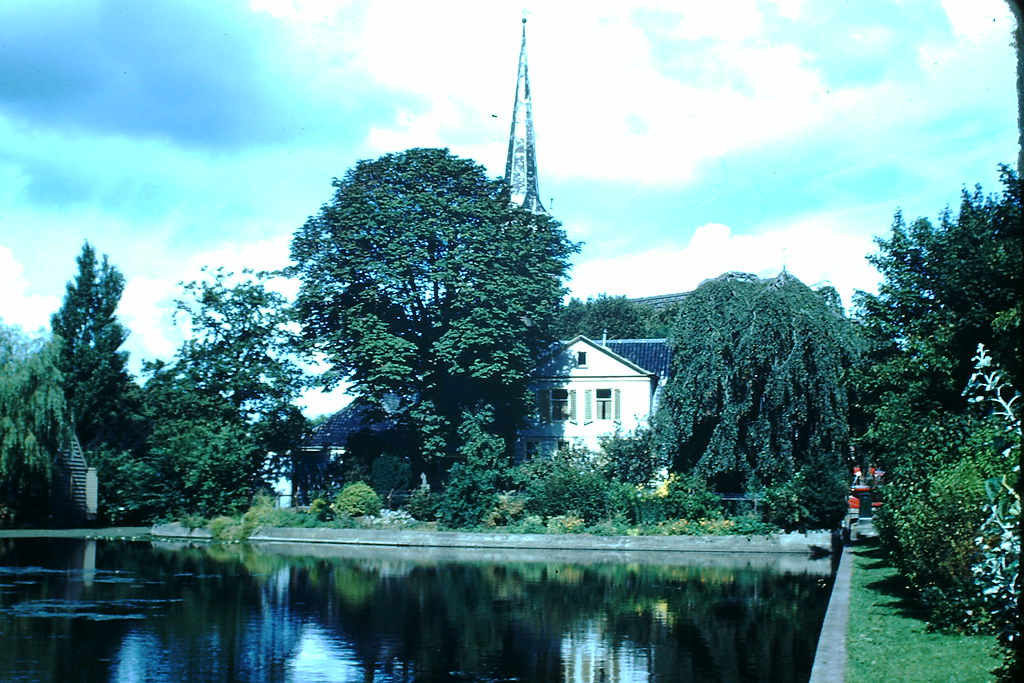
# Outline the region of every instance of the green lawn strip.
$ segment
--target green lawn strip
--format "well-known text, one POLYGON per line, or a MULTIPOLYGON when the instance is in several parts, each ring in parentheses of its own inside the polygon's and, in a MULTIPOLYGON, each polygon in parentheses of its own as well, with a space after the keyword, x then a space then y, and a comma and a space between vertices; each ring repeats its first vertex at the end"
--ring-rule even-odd
POLYGON ((995 681, 990 673, 999 663, 993 652, 996 642, 994 636, 969 636, 930 632, 913 597, 875 541, 859 546, 855 551, 850 596, 847 639, 848 655, 846 681, 853 683, 885 682, 942 683, 962 683, 995 681))

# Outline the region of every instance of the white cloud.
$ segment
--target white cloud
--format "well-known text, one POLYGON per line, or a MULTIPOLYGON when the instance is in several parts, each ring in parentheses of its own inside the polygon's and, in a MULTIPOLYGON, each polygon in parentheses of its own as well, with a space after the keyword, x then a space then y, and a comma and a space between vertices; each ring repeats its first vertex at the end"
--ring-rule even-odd
POLYGON ((29 284, 25 277, 25 269, 16 259, 12 251, 0 244, 0 320, 3 324, 17 326, 32 334, 48 332, 50 315, 59 307, 61 302, 59 298, 47 295, 35 295, 28 292, 29 284))
MULTIPOLYGON (((960 41, 912 34, 922 55, 922 64, 898 64, 863 81, 833 84, 814 54, 807 54, 796 22, 789 33, 771 33, 764 20, 771 3, 747 0, 731 4, 699 3, 670 8, 654 3, 593 3, 582 13, 576 3, 551 2, 531 14, 528 37, 539 154, 545 178, 604 179, 665 185, 692 182, 699 163, 730 153, 813 134, 832 136, 836 148, 855 144, 864 128, 885 145, 904 135, 908 127, 939 120, 934 106, 937 83, 946 90, 959 68, 977 69, 1002 34, 1001 50, 1007 52, 1008 11, 996 0, 987 0, 977 13, 966 0, 945 3, 960 41), (922 78, 922 68, 937 78, 922 78)), ((502 145, 482 142, 505 134, 519 32, 514 28, 517 11, 510 3, 447 3, 408 6, 399 16, 385 3, 374 3, 367 14, 357 51, 366 73, 380 84, 413 97, 418 106, 404 109, 397 119, 377 122, 370 142, 381 152, 418 145, 446 144, 460 153, 471 152, 495 174, 502 172, 502 145), (502 126, 488 126, 492 113, 498 113, 502 126)), ((851 50, 872 54, 874 47, 904 44, 892 38, 909 34, 903 27, 868 24, 856 30, 851 50)), ((790 19, 805 10, 801 2, 779 2, 774 11, 790 19)), ((1001 74, 981 73, 969 82, 988 83, 1001 74)), ((805 30, 823 30, 814 23, 805 30)))
POLYGON ((1008 39, 1006 20, 1010 13, 1005 0, 942 0, 941 4, 949 19, 950 24, 957 35, 976 42, 1002 37, 1008 39))
POLYGON ((804 218, 785 227, 772 228, 758 234, 736 234, 729 226, 711 223, 698 227, 688 244, 680 249, 664 248, 609 258, 583 260, 574 267, 571 287, 574 297, 585 298, 604 294, 636 297, 690 291, 703 281, 730 271, 748 272, 763 277, 773 277, 784 268, 808 285, 831 284, 840 294, 845 305, 849 308, 854 289, 874 290, 870 284, 878 281, 877 274, 862 256, 872 251, 871 239, 836 225, 827 215, 804 218))

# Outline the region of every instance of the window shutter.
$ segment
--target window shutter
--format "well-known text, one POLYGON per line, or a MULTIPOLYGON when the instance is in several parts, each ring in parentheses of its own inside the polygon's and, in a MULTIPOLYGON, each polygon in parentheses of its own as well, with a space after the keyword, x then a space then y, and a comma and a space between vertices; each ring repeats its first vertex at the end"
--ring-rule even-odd
POLYGON ((617 388, 613 392, 613 415, 615 423, 621 423, 621 390, 617 388))
POLYGON ((540 419, 543 422, 547 422, 551 420, 550 390, 537 390, 537 401, 540 419))
POLYGON ((577 390, 569 390, 569 420, 574 423, 577 423, 577 402, 576 398, 577 390))
POLYGON ((590 424, 593 420, 593 409, 594 405, 593 396, 594 392, 590 389, 584 390, 584 424, 590 424))

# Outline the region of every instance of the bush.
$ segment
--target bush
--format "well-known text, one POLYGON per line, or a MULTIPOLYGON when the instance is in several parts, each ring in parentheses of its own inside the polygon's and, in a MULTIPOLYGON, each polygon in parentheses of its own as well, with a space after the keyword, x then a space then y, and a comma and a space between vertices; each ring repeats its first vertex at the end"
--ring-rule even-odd
POLYGON ((603 536, 613 536, 628 535, 632 530, 632 528, 621 522, 610 520, 603 520, 586 528, 585 532, 591 534, 603 536))
POLYGON ((415 489, 410 496, 405 506, 406 511, 415 519, 419 521, 432 521, 437 520, 439 504, 439 498, 436 494, 432 493, 429 487, 425 486, 420 486, 415 489))
POLYGON ((975 553, 975 533, 983 521, 985 497, 984 479, 972 459, 967 458, 925 480, 909 482, 898 481, 885 487, 886 503, 879 511, 875 520, 894 564, 907 578, 913 588, 920 592, 929 587, 930 602, 937 605, 944 593, 949 601, 966 587, 972 576, 971 568, 975 553))
POLYGON ((800 469, 791 479, 764 490, 764 499, 766 520, 788 531, 815 529, 837 529, 847 511, 849 489, 844 471, 808 465, 800 469))
POLYGON ((544 519, 538 515, 527 515, 508 530, 517 533, 531 533, 538 534, 547 532, 547 527, 545 526, 544 519))
POLYGON ((657 493, 662 499, 663 513, 667 519, 684 519, 688 520, 705 519, 716 519, 722 517, 722 504, 719 496, 709 489, 705 481, 695 473, 681 474, 673 473, 659 489, 657 493))
POLYGON ((655 533, 661 535, 683 535, 712 536, 731 535, 735 533, 734 529, 736 525, 732 520, 718 518, 712 519, 703 518, 695 519, 680 519, 668 520, 657 525, 654 529, 655 533))
POLYGON ((493 507, 485 513, 482 519, 484 526, 491 528, 512 526, 523 517, 527 501, 521 496, 509 493, 504 493, 497 496, 493 507))
POLYGON ((639 507, 640 493, 635 486, 617 481, 611 481, 608 485, 606 508, 606 516, 608 521, 618 524, 637 524, 640 520, 640 512, 639 507))
POLYGON ((367 515, 375 515, 380 512, 382 505, 381 497, 365 482, 355 482, 346 485, 336 497, 331 507, 336 516, 357 517, 367 515))
POLYGON ((220 541, 226 541, 231 542, 245 540, 251 530, 247 530, 241 519, 235 517, 223 516, 219 516, 212 519, 208 525, 213 538, 220 541))
POLYGON ((658 455, 653 442, 652 431, 647 428, 640 428, 631 434, 623 434, 617 431, 614 435, 599 439, 605 468, 608 478, 629 484, 640 485, 648 485, 667 464, 667 459, 658 455))
POLYGON ((546 529, 548 533, 557 534, 565 534, 578 533, 582 531, 585 525, 584 519, 574 514, 567 514, 549 517, 546 524, 546 529))
POLYGON ((452 528, 478 527, 482 522, 484 517, 495 505, 499 492, 504 489, 507 478, 506 447, 504 440, 487 432, 485 428, 491 421, 490 415, 485 412, 475 415, 466 415, 459 432, 464 444, 460 453, 466 460, 454 464, 449 471, 449 477, 441 499, 439 517, 444 526, 452 528))
POLYGON ((610 483, 595 465, 591 454, 585 450, 563 449, 548 458, 537 458, 517 468, 516 477, 527 500, 527 511, 546 517, 570 514, 576 515, 588 523, 593 523, 605 518, 608 513, 610 483))
POLYGON ((311 500, 309 508, 309 515, 320 522, 326 522, 334 519, 334 514, 331 506, 324 497, 318 496, 311 500))
POLYGON ((662 487, 658 490, 653 491, 649 490, 643 490, 638 492, 635 502, 636 518, 636 523, 642 525, 647 525, 656 524, 665 520, 664 499, 667 489, 662 487))

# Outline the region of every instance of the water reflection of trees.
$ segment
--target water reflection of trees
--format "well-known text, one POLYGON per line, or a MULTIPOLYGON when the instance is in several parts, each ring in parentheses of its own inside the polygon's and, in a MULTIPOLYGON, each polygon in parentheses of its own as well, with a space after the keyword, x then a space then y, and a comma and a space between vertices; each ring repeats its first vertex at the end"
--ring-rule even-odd
MULTIPOLYGON (((614 651, 646 651, 651 675, 674 679, 717 679, 795 680, 809 672, 823 607, 823 588, 807 577, 780 577, 752 571, 712 570, 678 567, 436 564, 413 566, 399 580, 362 563, 336 562, 317 565, 304 579, 318 585, 332 583, 337 589, 324 597, 316 616, 348 641, 367 670, 390 672, 399 661, 421 681, 444 677, 450 671, 469 671, 478 677, 515 676, 556 681, 565 669, 566 634, 596 635, 614 651), (312 578, 323 571, 331 576, 312 578)), ((303 594, 304 585, 296 584, 292 598, 310 604, 316 593, 303 594)))
MULTIPOLYGON (((340 666, 339 661, 351 662, 367 680, 438 680, 467 679, 586 680, 622 678, 625 667, 638 667, 655 680, 807 680, 827 593, 817 577, 775 574, 762 570, 634 565, 425 563, 283 556, 259 552, 245 545, 153 550, 141 544, 102 543, 96 551, 97 579, 87 586, 70 573, 66 582, 45 580, 18 589, 20 596, 108 602, 145 595, 139 607, 146 620, 0 619, 0 663, 0 679, 24 666, 43 680, 217 680, 272 681, 302 679, 294 664, 312 650, 332 650, 318 666, 340 666), (104 582, 109 568, 132 581, 104 582)), ((38 566, 60 567, 68 547, 35 560, 38 566)), ((9 564, 15 550, 0 540, 0 564, 9 564)), ((10 605, 7 591, 0 593, 0 610, 10 605)))

